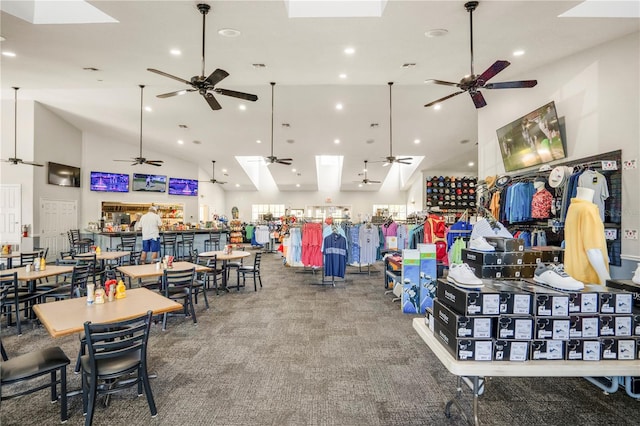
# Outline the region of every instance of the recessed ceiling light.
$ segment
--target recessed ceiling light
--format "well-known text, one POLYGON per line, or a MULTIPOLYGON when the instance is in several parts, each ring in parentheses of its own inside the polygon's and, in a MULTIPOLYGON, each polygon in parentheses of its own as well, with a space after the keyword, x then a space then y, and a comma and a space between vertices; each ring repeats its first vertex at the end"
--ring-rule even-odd
POLYGON ((235 184, 235 187, 240 187, 240 184, 235 184))
POLYGON ((237 37, 242 33, 238 30, 229 28, 225 28, 218 30, 218 34, 225 37, 237 37))
POLYGON ((351 47, 348 47, 344 49, 344 53, 348 55, 353 55, 355 52, 355 48, 351 47))
POLYGON ((295 173, 297 171, 296 168, 292 168, 291 171, 295 173))
POLYGON ((257 145, 258 144, 261 144, 263 142, 260 140, 256 140, 257 145))
POLYGON ((171 49, 170 52, 171 55, 177 56, 181 55, 181 50, 177 49, 171 49))
POLYGON ((414 144, 420 144, 421 140, 419 139, 414 139, 414 144))
POLYGON ((513 52, 513 56, 520 56, 524 55, 525 51, 523 50, 517 50, 513 52))
POLYGON ((334 139, 334 144, 340 144, 340 139, 334 139))
POLYGON ((185 144, 184 143, 184 141, 182 140, 177 140, 177 143, 181 145, 185 144))
POLYGON ((345 73, 341 73, 340 75, 339 73, 339 78, 341 79, 345 79, 347 78, 347 74, 345 73))
POLYGON ((441 109, 441 105, 440 104, 436 104, 435 106, 434 104, 434 110, 439 110, 441 109))
POLYGON ((226 168, 225 170, 223 167, 222 171, 223 173, 227 173, 228 172, 226 168))
POLYGON ((342 110, 343 108, 343 104, 339 103, 337 103, 335 107, 338 110, 342 110))
POLYGON ((2 51, 2 55, 4 56, 11 57, 16 57, 16 54, 14 52, 8 51, 2 51))
POLYGON ((468 165, 470 167, 472 167, 476 164, 473 162, 469 162, 468 165))
POLYGON ((358 184, 358 187, 362 187, 363 185, 362 184, 358 184))
POLYGON ((242 104, 240 104, 239 107, 239 109, 244 111, 245 109, 246 111, 246 105, 242 104))
POLYGON ((300 187, 300 184, 298 183, 297 182, 296 187, 300 187))
POLYGON ((432 38, 444 36, 448 34, 448 30, 444 29, 433 29, 425 32, 425 36, 429 38, 432 38))
POLYGON ((144 109, 146 110, 144 111, 151 112, 153 111, 151 107, 150 106, 146 106, 144 109))

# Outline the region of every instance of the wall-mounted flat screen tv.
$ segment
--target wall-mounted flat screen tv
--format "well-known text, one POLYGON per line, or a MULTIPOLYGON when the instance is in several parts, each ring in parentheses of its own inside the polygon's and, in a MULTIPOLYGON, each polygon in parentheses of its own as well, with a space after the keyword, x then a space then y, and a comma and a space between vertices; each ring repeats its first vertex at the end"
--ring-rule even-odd
POLYGON ((170 177, 168 185, 168 194, 172 195, 198 196, 198 181, 190 179, 183 179, 170 177))
POLYGON ((166 187, 167 175, 157 175, 134 173, 132 183, 132 191, 162 192, 166 192, 166 187))
POLYGON ((52 162, 48 162, 48 183, 53 185, 73 187, 80 187, 81 178, 80 173, 80 168, 76 167, 52 162))
POLYGON ((564 158, 566 154, 565 143, 562 136, 554 101, 541 107, 497 130, 497 135, 505 169, 508 172, 522 169, 564 158))
POLYGON ((92 171, 90 175, 90 191, 113 192, 129 192, 129 174, 123 174, 103 172, 92 171))

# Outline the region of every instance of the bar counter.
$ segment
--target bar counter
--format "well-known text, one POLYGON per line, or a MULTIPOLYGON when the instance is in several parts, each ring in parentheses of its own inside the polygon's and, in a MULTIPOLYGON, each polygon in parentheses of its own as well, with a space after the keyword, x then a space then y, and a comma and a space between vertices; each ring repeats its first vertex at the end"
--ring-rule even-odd
MULTIPOLYGON (((104 249, 115 250, 121 242, 121 236, 134 234, 138 236, 136 250, 142 250, 141 232, 101 232, 85 230, 82 235, 92 239, 95 245, 104 249)), ((181 238, 180 235, 184 233, 195 233, 194 247, 200 252, 204 252, 204 241, 209 239, 211 234, 219 234, 221 247, 227 243, 228 237, 227 238, 228 230, 200 229, 191 229, 189 230, 161 231, 160 234, 169 233, 174 233, 178 235, 178 242, 181 238)))

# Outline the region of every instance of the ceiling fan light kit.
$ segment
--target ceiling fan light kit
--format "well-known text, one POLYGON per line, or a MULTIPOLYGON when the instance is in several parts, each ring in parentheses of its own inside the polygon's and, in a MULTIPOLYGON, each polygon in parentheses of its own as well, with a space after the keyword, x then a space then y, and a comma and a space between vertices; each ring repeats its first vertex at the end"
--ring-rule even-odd
POLYGON ((205 77, 205 52, 206 16, 210 9, 210 5, 201 3, 196 6, 202 15, 202 41, 201 64, 201 74, 194 76, 187 80, 153 68, 146 68, 149 71, 180 82, 189 86, 189 88, 157 95, 158 98, 166 98, 185 94, 189 92, 197 91, 205 100, 212 110, 219 110, 222 108, 213 93, 214 93, 254 102, 259 98, 256 95, 225 89, 215 87, 222 80, 229 76, 229 73, 221 69, 217 69, 211 73, 208 77, 205 77))
POLYGON ((525 80, 505 82, 487 83, 493 77, 510 65, 510 62, 503 60, 498 60, 495 62, 480 75, 476 75, 474 71, 473 36, 473 11, 478 7, 479 1, 470 1, 465 3, 464 7, 469 12, 470 32, 470 74, 464 77, 457 83, 434 79, 426 80, 426 83, 457 87, 461 90, 454 93, 428 103, 423 106, 428 107, 433 106, 462 93, 468 92, 476 108, 478 109, 486 106, 486 101, 479 89, 499 89, 522 88, 530 88, 537 85, 537 80, 525 80))
POLYGON ((23 160, 17 157, 17 103, 18 105, 17 98, 17 93, 20 88, 18 87, 12 87, 14 90, 14 157, 6 159, 1 161, 6 162, 13 164, 13 165, 22 164, 30 165, 39 167, 43 167, 43 165, 38 163, 23 160))

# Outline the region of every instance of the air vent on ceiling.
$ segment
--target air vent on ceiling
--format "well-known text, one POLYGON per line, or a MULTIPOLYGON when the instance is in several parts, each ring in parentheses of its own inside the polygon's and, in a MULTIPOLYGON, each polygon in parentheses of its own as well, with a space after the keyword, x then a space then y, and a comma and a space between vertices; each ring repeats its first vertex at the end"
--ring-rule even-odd
POLYGON ((83 70, 88 71, 93 71, 91 72, 99 71, 99 69, 94 67, 83 67, 83 70))
POLYGON ((189 127, 185 124, 179 124, 178 127, 184 129, 188 128, 189 127))
POLYGON ((405 68, 414 68, 416 65, 416 63, 405 63, 400 67, 405 68))
POLYGON ((253 63, 252 66, 253 67, 257 69, 266 68, 266 65, 262 63, 253 63))
POLYGON ((290 128, 290 124, 288 123, 282 123, 282 127, 286 128, 290 128))

